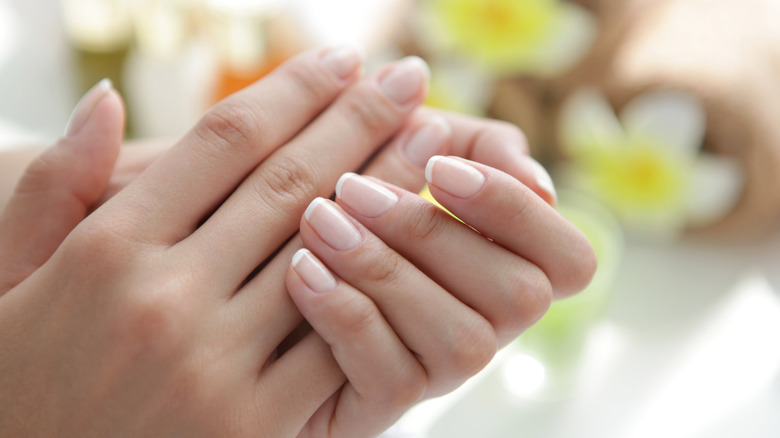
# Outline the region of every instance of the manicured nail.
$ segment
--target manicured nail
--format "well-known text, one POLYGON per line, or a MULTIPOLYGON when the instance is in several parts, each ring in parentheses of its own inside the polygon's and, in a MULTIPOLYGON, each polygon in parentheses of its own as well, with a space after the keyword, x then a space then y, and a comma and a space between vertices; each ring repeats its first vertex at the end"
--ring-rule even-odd
POLYGON ((331 273, 309 250, 302 248, 295 253, 292 260, 292 266, 295 271, 312 291, 319 293, 325 293, 335 289, 337 285, 337 281, 331 273))
POLYGON ((322 198, 316 198, 308 207, 303 215, 309 223, 326 244, 339 251, 344 251, 352 249, 358 246, 361 240, 361 234, 354 225, 329 201, 322 198))
POLYGON ((89 119, 94 109, 102 99, 113 87, 112 82, 107 78, 100 81, 87 92, 76 105, 67 124, 64 136, 69 137, 77 134, 89 119))
POLYGON ((547 193, 550 198, 552 207, 557 204, 557 194, 552 180, 549 174, 543 166, 534 160, 530 159, 529 162, 532 168, 537 186, 542 190, 547 193))
POLYGON ((473 167, 459 160, 453 158, 441 156, 434 156, 429 161, 426 167, 425 173, 425 177, 428 182, 434 186, 445 191, 454 196, 460 198, 469 198, 478 193, 484 184, 485 178, 483 174, 473 167))
POLYGON ((444 144, 451 136, 451 128, 448 122, 442 116, 433 116, 420 127, 417 130, 403 147, 404 154, 410 162, 421 169, 423 169, 430 158, 440 151, 444 144))
POLYGON ((419 57, 411 56, 403 59, 396 63, 394 67, 381 78, 379 83, 381 87, 388 96, 397 103, 403 105, 407 103, 420 93, 421 88, 427 83, 430 76, 430 71, 426 63, 419 57))
POLYGON ((371 218, 379 217, 389 212, 399 199, 396 194, 384 187, 364 177, 351 173, 345 173, 339 180, 336 186, 336 195, 348 206, 360 215, 371 218))
POLYGON ((328 49, 322 53, 321 58, 322 63, 341 79, 346 79, 356 70, 361 63, 362 57, 358 50, 352 47, 345 46, 328 49))

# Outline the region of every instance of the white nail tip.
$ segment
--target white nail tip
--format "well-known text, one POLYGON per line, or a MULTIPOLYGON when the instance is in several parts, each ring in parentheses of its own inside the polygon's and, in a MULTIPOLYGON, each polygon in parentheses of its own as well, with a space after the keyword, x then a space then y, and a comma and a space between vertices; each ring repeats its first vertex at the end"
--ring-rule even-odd
POLYGON ((292 266, 297 267, 299 263, 310 251, 304 248, 297 250, 296 252, 293 256, 292 261, 292 266))
POLYGON ((109 91, 109 90, 113 88, 113 84, 111 80, 108 78, 103 78, 98 84, 98 89, 105 93, 109 91))
POLYGON ((426 166, 425 171, 425 178, 428 183, 432 183, 432 174, 433 168, 437 162, 443 158, 445 157, 438 155, 431 157, 426 166))
POLYGON ((308 220, 312 217, 311 216, 318 206, 319 206, 325 202, 326 201, 322 198, 318 197, 313 200, 309 205, 305 211, 304 214, 305 219, 308 220))
POLYGON ((337 197, 341 197, 343 183, 354 176, 357 176, 353 173, 349 172, 342 175, 337 182, 335 192, 337 197))

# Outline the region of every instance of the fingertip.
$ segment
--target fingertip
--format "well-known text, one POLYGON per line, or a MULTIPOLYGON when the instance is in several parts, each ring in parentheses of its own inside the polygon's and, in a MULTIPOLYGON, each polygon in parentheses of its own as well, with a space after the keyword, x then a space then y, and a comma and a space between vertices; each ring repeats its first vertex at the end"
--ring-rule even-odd
POLYGON ((326 266, 312 253, 308 249, 302 248, 297 251, 292 258, 291 267, 311 292, 318 294, 323 294, 334 290, 338 285, 338 281, 326 266))
POLYGON ((533 190, 554 208, 558 202, 557 193, 552 178, 545 168, 538 162, 528 157, 525 160, 531 171, 536 190, 533 190))
POLYGON ((435 155, 429 159, 426 165, 425 170, 425 178, 430 185, 433 181, 433 169, 437 162, 445 157, 439 155, 435 155))

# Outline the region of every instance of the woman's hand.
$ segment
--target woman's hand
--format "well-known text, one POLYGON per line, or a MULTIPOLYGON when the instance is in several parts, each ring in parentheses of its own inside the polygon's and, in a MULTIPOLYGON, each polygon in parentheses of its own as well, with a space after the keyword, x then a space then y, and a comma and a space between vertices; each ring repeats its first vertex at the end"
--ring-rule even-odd
MULTIPOLYGON (((101 204, 135 178, 169 148, 166 143, 149 144, 139 148, 124 148, 109 183, 107 176, 121 139, 122 110, 120 101, 114 92, 98 89, 85 98, 90 116, 78 131, 68 136, 30 168, 2 222, 0 240, 9 245, 0 245, 0 258, 17 261, 21 269, 10 269, 2 273, 7 285, 19 283, 44 262, 76 224, 83 219, 92 206, 101 204), (101 196, 100 189, 108 187, 101 196)), ((526 157, 524 139, 518 129, 504 123, 422 110, 413 115, 385 149, 367 165, 366 173, 383 177, 409 190, 418 191, 422 185, 423 165, 433 153, 455 153, 497 165, 521 180, 546 200, 552 201, 554 195, 548 178, 536 163, 526 157)), ((267 272, 273 267, 279 279, 298 241, 294 239, 278 258, 266 263, 266 278, 274 277, 267 272)), ((268 290, 276 288, 278 292, 268 294, 279 300, 280 314, 286 314, 296 321, 300 321, 295 309, 278 296, 284 292, 280 281, 264 281, 268 290)), ((358 428, 372 427, 374 431, 387 420, 386 412, 372 418, 369 405, 358 428)), ((399 123, 393 117, 375 122, 390 125, 383 132, 391 131, 399 123)), ((366 114, 360 115, 361 107, 354 106, 356 122, 364 121, 366 114)), ((319 352, 325 365, 329 362, 330 352, 324 349, 319 352)), ((328 410, 324 405, 317 417, 321 421, 328 410)), ((347 140, 354 131, 347 130, 341 133, 347 140)), ((309 343, 317 337, 313 335, 306 338, 309 343)), ((371 107, 364 108, 371 117, 371 107)), ((158 309, 165 314, 166 305, 158 309)), ((74 342, 80 338, 73 332, 74 342)), ((256 299, 248 299, 252 306, 256 299)), ((177 147, 182 148, 186 138, 177 147)))
MULTIPOLYGON (((0 310, 0 427, 5 433, 69 436, 168 436, 293 436, 343 383, 345 378, 322 339, 311 333, 278 358, 275 349, 301 321, 285 291, 283 274, 295 249, 291 244, 279 250, 298 229, 297 219, 313 197, 328 195, 342 172, 357 169, 403 124, 425 95, 426 70, 419 60, 409 59, 389 65, 356 84, 359 75, 358 60, 350 52, 319 51, 297 57, 257 84, 219 104, 186 136, 153 163, 128 186, 81 222, 94 195, 78 199, 67 223, 75 229, 54 228, 33 213, 45 213, 46 199, 67 199, 78 193, 69 186, 62 196, 46 178, 25 177, 0 221, 0 250, 4 260, 20 260, 3 273, 0 310), (22 226, 29 231, 56 230, 53 237, 18 232, 22 226), (29 241, 44 242, 47 251, 31 252, 29 241)), ((117 94, 109 90, 100 96, 78 132, 97 128, 106 105, 116 109, 117 94)), ((104 189, 108 179, 103 175, 98 181, 104 189)))
POLYGON ((578 292, 588 284, 595 270, 595 256, 585 237, 531 190, 504 172, 467 160, 437 156, 428 163, 427 177, 436 200, 465 221, 467 226, 412 193, 374 179, 347 173, 337 184, 337 204, 321 198, 310 204, 301 223, 301 237, 306 248, 296 253, 286 279, 290 295, 313 328, 327 342, 349 382, 311 419, 303 436, 323 436, 326 431, 336 436, 371 436, 374 424, 360 421, 369 415, 386 428, 416 401, 452 391, 487 364, 497 350, 535 323, 546 312, 554 293, 563 296, 578 292))

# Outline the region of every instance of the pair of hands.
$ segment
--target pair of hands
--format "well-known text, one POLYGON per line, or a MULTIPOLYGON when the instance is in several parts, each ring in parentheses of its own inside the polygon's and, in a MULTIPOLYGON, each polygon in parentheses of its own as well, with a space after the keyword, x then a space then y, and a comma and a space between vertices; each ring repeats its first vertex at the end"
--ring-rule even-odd
POLYGON ((361 80, 359 55, 345 48, 307 52, 291 60, 263 80, 220 103, 168 151, 158 146, 120 150, 123 115, 120 98, 109 88, 96 86, 78 107, 65 138, 30 166, 0 220, 0 429, 11 433, 68 436, 369 436, 385 429, 416 400, 448 392, 483 367, 496 350, 542 316, 553 296, 566 296, 586 286, 596 265, 587 241, 547 204, 554 201, 539 166, 525 155, 522 134, 507 125, 417 109, 426 92, 427 73, 423 64, 414 58, 392 63, 361 80), (415 195, 427 176, 435 198, 483 235, 474 232, 415 195), (315 330, 298 339, 290 336, 303 321, 299 309, 315 330), (434 154, 449 154, 471 159, 441 158, 428 162, 434 154), (339 179, 336 203, 319 197, 328 197, 339 179), (362 167, 366 177, 342 174, 362 167))

